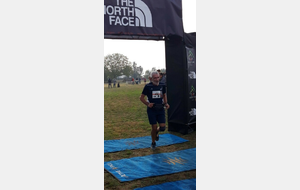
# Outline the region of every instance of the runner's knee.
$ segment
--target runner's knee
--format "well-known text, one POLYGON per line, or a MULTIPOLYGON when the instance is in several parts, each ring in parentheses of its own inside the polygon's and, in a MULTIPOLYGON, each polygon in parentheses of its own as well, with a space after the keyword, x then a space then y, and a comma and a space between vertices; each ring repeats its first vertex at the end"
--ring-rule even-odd
POLYGON ((161 131, 165 131, 165 124, 160 124, 160 126, 159 130, 161 131))

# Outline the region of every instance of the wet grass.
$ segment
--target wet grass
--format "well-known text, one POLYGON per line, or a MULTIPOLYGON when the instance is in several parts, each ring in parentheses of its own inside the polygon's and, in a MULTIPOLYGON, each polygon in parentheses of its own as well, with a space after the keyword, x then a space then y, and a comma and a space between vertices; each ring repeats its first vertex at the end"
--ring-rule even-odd
MULTIPOLYGON (((120 88, 109 88, 109 90, 105 84, 104 91, 104 139, 107 140, 131 138, 145 136, 150 136, 151 128, 147 117, 146 106, 140 102, 139 97, 145 84, 136 85, 122 84, 120 88)), ((133 181, 120 183, 116 178, 106 171, 104 169, 104 188, 107 190, 131 190, 135 188, 158 184, 166 182, 174 181, 192 178, 196 178, 196 170, 177 173, 168 175, 151 177, 133 181)), ((166 128, 166 131, 159 134, 170 133, 188 140, 188 142, 168 146, 158 147, 154 151, 149 148, 108 153, 104 153, 104 161, 118 160, 121 159, 160 153, 172 152, 185 149, 196 147, 196 132, 185 135, 174 132, 169 132, 166 128)))

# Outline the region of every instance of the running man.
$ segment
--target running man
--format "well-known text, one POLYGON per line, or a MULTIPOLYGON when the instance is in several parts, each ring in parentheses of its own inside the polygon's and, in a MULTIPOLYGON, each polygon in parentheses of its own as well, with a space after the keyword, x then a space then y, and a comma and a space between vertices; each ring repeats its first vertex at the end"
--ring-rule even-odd
POLYGON ((158 131, 165 131, 165 112, 164 107, 169 110, 169 104, 167 103, 166 90, 165 86, 164 84, 159 82, 159 73, 155 71, 150 74, 150 75, 152 79, 150 83, 146 84, 144 88, 140 97, 141 102, 147 106, 147 111, 149 122, 152 127, 151 135, 152 139, 151 149, 155 149, 156 147, 156 141, 160 140, 159 139, 158 131), (148 101, 145 100, 145 96, 147 96, 148 100, 148 101), (159 127, 157 126, 157 122, 159 123, 159 127))

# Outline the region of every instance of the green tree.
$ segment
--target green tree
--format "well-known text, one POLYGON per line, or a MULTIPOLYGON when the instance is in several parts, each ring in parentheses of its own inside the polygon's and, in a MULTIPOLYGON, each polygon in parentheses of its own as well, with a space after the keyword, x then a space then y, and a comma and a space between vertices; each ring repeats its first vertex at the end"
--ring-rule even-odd
POLYGON ((109 77, 110 77, 110 73, 107 67, 105 65, 104 67, 104 82, 107 82, 109 77))
POLYGON ((139 66, 137 68, 137 73, 139 76, 140 78, 142 75, 143 71, 143 67, 139 66))
POLYGON ((104 57, 104 72, 105 82, 109 77, 112 79, 117 77, 123 75, 129 76, 132 70, 132 66, 127 57, 121 54, 117 53, 109 55, 108 55, 104 57))
POLYGON ((131 65, 127 65, 129 66, 125 66, 123 70, 123 75, 126 75, 128 78, 132 72, 133 69, 131 65))
POLYGON ((132 72, 131 75, 133 78, 142 77, 143 69, 143 67, 139 66, 138 67, 136 62, 133 62, 132 68, 132 72))
POLYGON ((149 78, 149 76, 151 72, 150 70, 146 70, 144 76, 145 78, 149 78))

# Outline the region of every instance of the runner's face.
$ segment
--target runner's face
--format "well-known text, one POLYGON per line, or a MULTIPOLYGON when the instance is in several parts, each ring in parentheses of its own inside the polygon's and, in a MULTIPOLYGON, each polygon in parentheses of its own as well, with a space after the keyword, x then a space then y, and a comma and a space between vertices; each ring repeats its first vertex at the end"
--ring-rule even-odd
POLYGON ((154 74, 152 78, 152 80, 153 84, 158 85, 159 83, 159 75, 155 74, 154 74))

